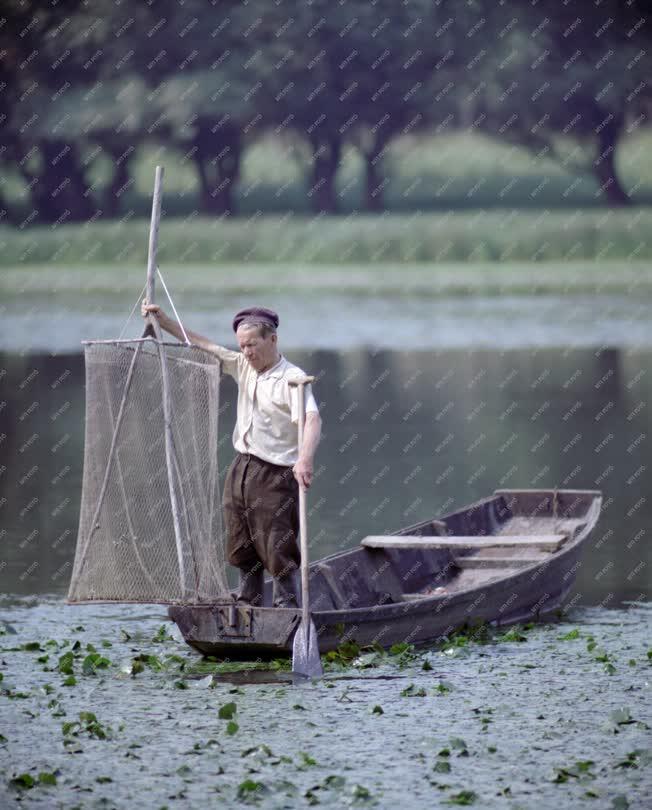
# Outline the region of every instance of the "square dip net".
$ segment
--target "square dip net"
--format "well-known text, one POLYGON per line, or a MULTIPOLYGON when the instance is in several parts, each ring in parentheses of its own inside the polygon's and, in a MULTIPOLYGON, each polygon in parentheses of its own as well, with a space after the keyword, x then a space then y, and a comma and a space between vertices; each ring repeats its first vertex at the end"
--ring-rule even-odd
POLYGON ((68 602, 108 601, 181 604, 199 604, 228 598, 219 486, 218 447, 219 386, 221 373, 219 358, 195 346, 166 343, 148 336, 137 340, 85 343, 86 391, 85 450, 79 531, 68 602))

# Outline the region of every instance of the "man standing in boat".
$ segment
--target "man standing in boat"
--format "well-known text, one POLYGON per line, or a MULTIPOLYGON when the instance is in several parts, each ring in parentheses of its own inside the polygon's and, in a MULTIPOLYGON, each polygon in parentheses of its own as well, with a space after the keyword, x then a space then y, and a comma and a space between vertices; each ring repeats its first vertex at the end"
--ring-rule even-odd
MULTIPOLYGON (((314 455, 321 435, 321 417, 309 384, 305 390, 306 416, 302 447, 298 447, 298 388, 289 385, 290 379, 305 376, 302 370, 289 362, 278 350, 277 340, 278 314, 260 306, 238 311, 233 320, 233 327, 241 352, 227 349, 192 331, 184 330, 192 343, 219 357, 224 371, 235 379, 238 386, 237 415, 233 438, 236 455, 226 475, 223 498, 223 508, 228 536, 226 549, 228 562, 240 570, 240 587, 237 600, 255 605, 263 605, 264 568, 273 576, 273 604, 277 607, 293 607, 298 605, 294 574, 301 561, 297 540, 299 528, 298 506, 299 486, 308 489, 312 483, 314 455)), ((157 306, 143 303, 142 314, 155 313, 162 328, 182 342, 185 338, 179 323, 169 317, 157 306)))

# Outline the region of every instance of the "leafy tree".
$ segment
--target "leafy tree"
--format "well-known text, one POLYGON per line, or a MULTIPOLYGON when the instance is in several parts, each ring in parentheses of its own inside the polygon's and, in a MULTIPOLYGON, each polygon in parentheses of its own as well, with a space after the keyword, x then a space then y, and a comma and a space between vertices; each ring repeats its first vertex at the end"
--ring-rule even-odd
POLYGON ((639 125, 648 119, 652 97, 648 54, 652 29, 646 19, 642 4, 636 0, 626 3, 610 0, 590 5, 549 0, 528 4, 507 0, 498 7, 486 7, 486 18, 491 22, 492 38, 488 58, 476 66, 474 73, 486 76, 482 95, 478 98, 478 112, 482 117, 482 129, 501 138, 526 146, 541 155, 546 154, 579 171, 592 173, 610 204, 619 205, 629 202, 629 197, 617 175, 614 161, 619 140, 628 129, 639 125), (584 151, 591 155, 588 161, 578 158, 584 151))

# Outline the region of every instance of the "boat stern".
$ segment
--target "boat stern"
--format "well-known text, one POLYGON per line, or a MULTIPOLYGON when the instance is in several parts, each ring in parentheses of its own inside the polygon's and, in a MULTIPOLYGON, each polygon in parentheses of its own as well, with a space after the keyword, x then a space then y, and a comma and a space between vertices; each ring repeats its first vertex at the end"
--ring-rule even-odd
POLYGON ((220 657, 245 659, 249 660, 258 656, 272 656, 291 651, 293 636, 301 617, 300 611, 292 609, 256 607, 232 602, 225 602, 208 605, 175 605, 168 609, 169 618, 175 622, 187 643, 204 654, 220 657))

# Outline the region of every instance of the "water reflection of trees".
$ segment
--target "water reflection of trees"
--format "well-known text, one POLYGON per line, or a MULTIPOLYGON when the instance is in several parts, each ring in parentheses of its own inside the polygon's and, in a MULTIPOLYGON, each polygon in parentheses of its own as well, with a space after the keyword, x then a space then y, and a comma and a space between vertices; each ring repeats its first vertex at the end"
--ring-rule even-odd
MULTIPOLYGON (((310 535, 316 556, 356 544, 363 534, 387 532, 466 504, 501 487, 595 488, 604 490, 605 506, 591 549, 580 572, 580 586, 586 593, 635 597, 648 588, 646 569, 652 562, 644 534, 650 518, 645 461, 650 393, 649 352, 604 348, 457 352, 377 351, 291 353, 290 359, 319 377, 314 391, 322 409, 324 439, 317 456, 315 485, 309 495, 310 535)), ((7 590, 61 590, 66 574, 56 573, 71 560, 76 536, 83 455, 84 371, 81 356, 5 356, 0 424, 4 469, 0 478, 3 566, 0 576, 7 590)), ((233 455, 230 438, 235 417, 235 385, 225 379, 222 390, 220 460, 222 474, 233 455)))

